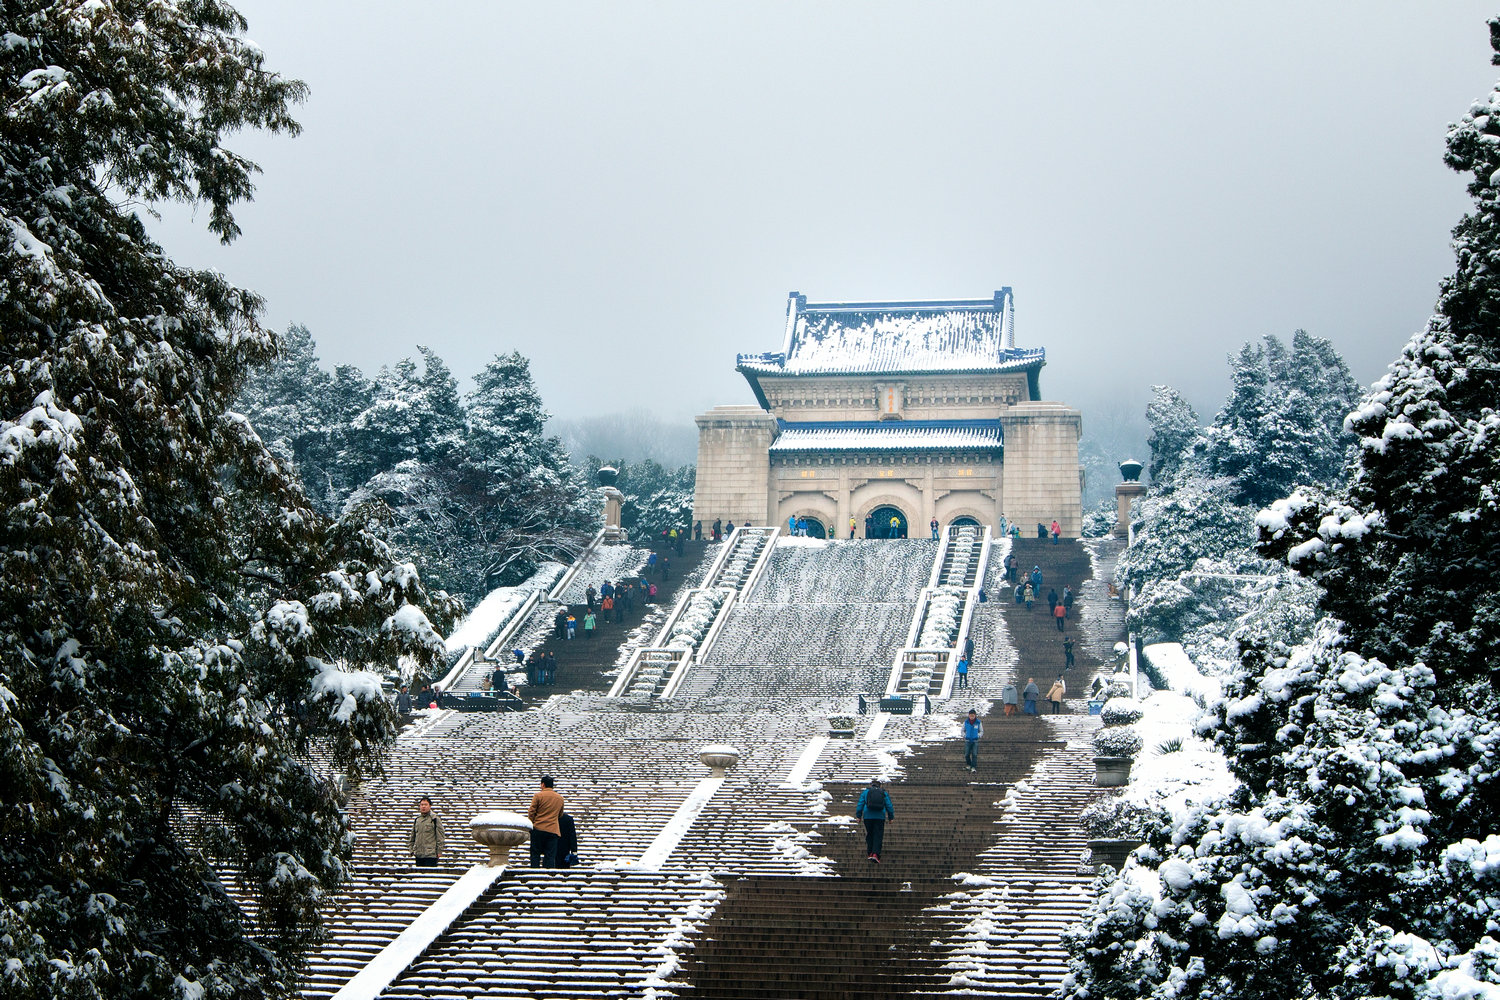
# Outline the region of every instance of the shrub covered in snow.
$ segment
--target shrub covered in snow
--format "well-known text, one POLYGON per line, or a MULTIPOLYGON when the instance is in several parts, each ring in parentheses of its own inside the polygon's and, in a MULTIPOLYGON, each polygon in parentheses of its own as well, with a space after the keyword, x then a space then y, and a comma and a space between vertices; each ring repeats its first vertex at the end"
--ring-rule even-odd
POLYGON ((1143 709, 1139 702, 1125 697, 1113 697, 1103 705, 1100 715, 1104 726, 1116 726, 1129 725, 1139 721, 1143 715, 1143 709))
POLYGON ((1144 840, 1151 832, 1161 829, 1167 822, 1160 813, 1117 795, 1109 795, 1098 799, 1084 810, 1080 818, 1086 832, 1091 839, 1111 839, 1144 840))
POLYGON ((1140 735, 1133 729, 1127 726, 1105 727, 1097 731, 1092 741, 1098 756, 1133 757, 1142 749, 1143 741, 1140 735))
POLYGON ((964 588, 953 586, 941 586, 934 589, 929 600, 917 643, 918 647, 947 649, 952 647, 957 638, 961 623, 965 600, 964 588))

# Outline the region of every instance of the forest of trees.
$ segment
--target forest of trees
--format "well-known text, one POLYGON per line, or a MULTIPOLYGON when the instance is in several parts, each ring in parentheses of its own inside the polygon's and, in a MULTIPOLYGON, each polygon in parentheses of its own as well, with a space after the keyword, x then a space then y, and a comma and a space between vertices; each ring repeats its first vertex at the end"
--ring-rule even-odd
POLYGON ((546 413, 531 377, 529 361, 517 352, 496 357, 475 376, 473 390, 460 395, 457 380, 442 359, 427 348, 368 377, 353 365, 339 365, 330 373, 321 368, 311 332, 294 324, 282 338, 276 359, 252 373, 237 403, 270 449, 299 477, 313 503, 330 517, 363 508, 386 521, 391 540, 415 560, 428 580, 474 604, 492 587, 520 582, 544 560, 570 561, 597 528, 599 505, 591 480, 571 465, 559 441, 545 434, 546 413))
POLYGON ((1261 505, 1300 486, 1328 488, 1342 481, 1357 439, 1343 428, 1344 415, 1358 403, 1359 389, 1340 356, 1328 342, 1299 330, 1287 345, 1271 335, 1230 357, 1231 391, 1209 427, 1200 427, 1198 416, 1175 389, 1156 385, 1148 409, 1151 488, 1135 505, 1133 544, 1120 560, 1117 573, 1130 590, 1129 626, 1147 641, 1181 641, 1201 663, 1229 665, 1236 661, 1239 631, 1274 627, 1304 639, 1313 621, 1313 589, 1296 574, 1255 551, 1254 515, 1261 505))

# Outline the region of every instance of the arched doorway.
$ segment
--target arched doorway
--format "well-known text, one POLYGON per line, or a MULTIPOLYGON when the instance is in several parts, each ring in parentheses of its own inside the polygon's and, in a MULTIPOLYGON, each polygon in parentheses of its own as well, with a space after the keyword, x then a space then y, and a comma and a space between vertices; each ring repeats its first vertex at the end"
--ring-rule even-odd
POLYGON ((827 538, 827 531, 825 525, 817 518, 810 516, 803 516, 802 520, 806 521, 806 536, 822 539, 827 538))
POLYGON ((969 516, 961 516, 953 519, 950 523, 950 526, 957 527, 971 526, 979 528, 980 524, 978 520, 969 516))
POLYGON ((883 505, 874 509, 871 513, 875 530, 875 537, 882 538, 903 538, 907 537, 908 522, 905 514, 898 508, 888 505, 883 505), (896 522, 894 534, 892 530, 892 521, 893 517, 896 522))

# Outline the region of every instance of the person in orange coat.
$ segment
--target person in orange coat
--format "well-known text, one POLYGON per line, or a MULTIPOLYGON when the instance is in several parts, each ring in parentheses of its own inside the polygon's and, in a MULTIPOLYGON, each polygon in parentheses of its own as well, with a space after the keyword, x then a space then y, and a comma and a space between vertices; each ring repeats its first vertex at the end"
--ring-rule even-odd
POLYGON ((533 826, 530 843, 530 867, 558 868, 558 850, 561 832, 559 820, 564 808, 564 801, 561 795, 554 790, 554 779, 547 774, 540 778, 541 786, 532 798, 527 814, 533 826))

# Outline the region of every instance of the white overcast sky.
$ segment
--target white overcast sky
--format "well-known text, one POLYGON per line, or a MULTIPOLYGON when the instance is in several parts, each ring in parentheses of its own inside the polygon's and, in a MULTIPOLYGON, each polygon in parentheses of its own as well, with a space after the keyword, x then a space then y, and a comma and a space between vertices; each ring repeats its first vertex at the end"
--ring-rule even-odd
POLYGON ((255 201, 238 211, 245 235, 226 249, 186 210, 168 209, 154 231, 180 262, 216 268, 265 296, 270 325, 307 324, 327 364, 354 362, 370 373, 426 344, 466 380, 496 352, 527 353, 549 410, 565 418, 647 409, 680 422, 715 404, 753 401, 733 362, 736 353, 779 349, 788 290, 819 301, 990 296, 1002 284, 1015 288, 1018 345, 1046 347, 1043 395, 1083 406, 1123 396, 1143 406, 1151 383, 1177 384, 1210 417, 1226 389, 1225 355, 1245 340, 1305 328, 1336 343, 1362 383, 1375 379, 1430 313, 1440 278, 1452 269, 1448 233, 1468 204, 1461 178, 1442 165, 1444 131, 1500 74, 1489 62, 1485 7, 1475 3, 1028 4, 414 3, 240 0, 271 67, 311 85, 300 138, 243 135, 230 145, 263 165, 255 201))

